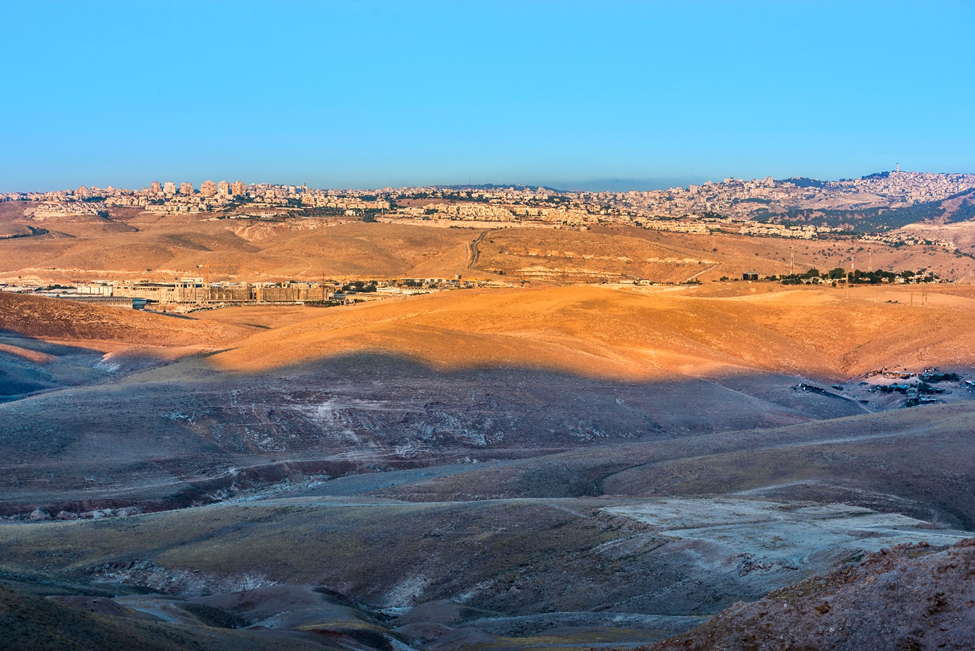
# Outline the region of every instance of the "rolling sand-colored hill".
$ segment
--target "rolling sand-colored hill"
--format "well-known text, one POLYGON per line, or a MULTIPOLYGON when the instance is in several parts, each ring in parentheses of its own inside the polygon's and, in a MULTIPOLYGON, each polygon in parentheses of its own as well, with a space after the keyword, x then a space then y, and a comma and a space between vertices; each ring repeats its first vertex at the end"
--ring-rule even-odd
POLYGON ((644 278, 659 282, 682 282, 718 265, 714 258, 686 247, 664 246, 646 239, 631 236, 628 229, 613 233, 600 233, 574 230, 534 229, 507 229, 492 231, 479 242, 477 268, 502 271, 508 276, 536 278, 552 281, 570 282, 644 278))
POLYGON ((118 308, 105 307, 43 297, 0 292, 0 402, 16 400, 38 392, 109 381, 133 371, 166 364, 229 344, 253 332, 256 328, 232 324, 208 323, 118 308))
POLYGON ((512 366, 560 370, 584 375, 642 381, 685 375, 706 377, 739 372, 795 373, 811 377, 846 379, 882 366, 975 366, 975 345, 968 335, 968 325, 975 314, 975 294, 963 287, 930 291, 923 306, 919 290, 915 304, 908 288, 802 289, 790 290, 774 285, 738 285, 695 289, 576 286, 538 291, 510 290, 447 293, 336 310, 315 319, 259 333, 211 359, 215 369, 254 372, 362 351, 407 356, 439 369, 512 366))
MULTIPOLYGON (((77 281, 104 278, 169 278, 197 271, 208 264, 213 280, 316 279, 322 277, 496 277, 496 271, 510 280, 561 284, 597 280, 643 279, 658 282, 710 281, 754 271, 766 276, 810 268, 927 269, 945 278, 960 279, 975 271, 975 258, 934 245, 890 246, 880 242, 764 238, 718 233, 708 235, 658 232, 634 227, 598 226, 587 232, 575 229, 523 228, 485 230, 306 218, 272 221, 204 219, 198 216, 134 213, 129 209, 113 210, 112 218, 72 216, 29 221, 22 217, 24 205, 8 202, 0 213, 0 278, 30 277, 46 281, 77 281), (28 225, 46 230, 33 236, 4 239, 4 235, 28 235, 28 225)), ((970 243, 956 226, 936 227, 954 229, 963 252, 970 243)))
MULTIPOLYGON (((466 229, 435 229, 388 224, 332 223, 321 220, 295 220, 285 223, 249 223, 232 220, 202 221, 185 217, 155 218, 147 223, 134 218, 123 222, 100 220, 96 223, 77 219, 47 220, 42 225, 51 232, 45 235, 0 240, 0 274, 38 277, 48 280, 148 277, 156 279, 197 272, 200 267, 209 263, 213 279, 300 279, 315 280, 321 277, 411 277, 416 267, 420 275, 443 276, 447 270, 459 274, 466 266, 467 244, 477 235, 466 229), (436 262, 446 256, 443 266, 436 262)), ((20 222, 11 222, 10 229, 20 222)))
MULTIPOLYGON (((839 240, 801 240, 778 238, 753 237, 723 233, 702 235, 660 232, 626 227, 598 227, 593 230, 598 233, 623 234, 662 245, 685 250, 702 257, 719 262, 719 266, 698 276, 698 280, 706 282, 726 276, 730 278, 740 278, 743 271, 755 271, 762 275, 785 274, 794 271, 800 273, 812 267, 824 271, 840 267, 846 269, 902 271, 925 269, 947 279, 963 279, 975 269, 975 263, 970 246, 966 248, 963 241, 958 242, 960 251, 955 252, 936 245, 906 245, 894 247, 880 242, 839 240)), ((920 239, 942 239, 932 234, 920 239)))
POLYGON ((181 319, 139 311, 91 305, 65 300, 9 293, 0 293, 0 330, 23 337, 43 340, 103 342, 117 345, 217 347, 244 336, 254 330, 245 326, 214 323, 209 324, 190 319, 181 319))
POLYGON ((559 283, 638 279, 678 283, 694 280, 709 282, 725 277, 740 278, 743 272, 754 271, 763 276, 805 272, 809 267, 824 271, 838 267, 866 270, 927 270, 948 279, 960 279, 975 271, 975 260, 970 255, 949 251, 938 245, 917 245, 893 247, 880 242, 837 240, 798 240, 752 237, 723 233, 706 235, 660 232, 632 227, 600 226, 588 231, 540 229, 506 229, 490 231, 478 244, 477 270, 503 272, 507 277, 559 283))
POLYGON ((933 240, 939 239, 953 242, 958 249, 972 255, 975 251, 975 222, 970 221, 955 223, 935 224, 921 223, 911 224, 900 229, 903 232, 922 239, 933 240))

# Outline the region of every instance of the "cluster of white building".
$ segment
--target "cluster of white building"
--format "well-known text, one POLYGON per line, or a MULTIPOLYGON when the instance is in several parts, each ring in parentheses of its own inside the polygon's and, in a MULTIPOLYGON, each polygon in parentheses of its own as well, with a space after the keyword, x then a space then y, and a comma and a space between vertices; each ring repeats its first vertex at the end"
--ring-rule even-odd
MULTIPOLYGON (((85 214, 115 206, 130 206, 161 213, 221 212, 241 218, 238 206, 245 203, 259 215, 319 208, 347 215, 361 215, 369 211, 382 212, 387 219, 514 222, 532 221, 573 225, 604 223, 651 224, 661 230, 680 230, 686 227, 665 220, 680 219, 687 221, 718 215, 725 219, 744 220, 796 210, 854 210, 903 207, 921 202, 938 201, 975 188, 975 174, 943 174, 896 171, 851 180, 827 181, 799 178, 776 180, 770 177, 746 181, 734 178, 666 190, 619 192, 561 192, 542 187, 513 186, 467 187, 426 186, 369 190, 323 190, 291 185, 203 181, 197 191, 190 182, 154 182, 140 190, 88 187, 45 193, 5 193, 0 199, 42 203, 33 207, 34 215, 85 214)), ((807 229, 797 236, 807 236, 807 229)))

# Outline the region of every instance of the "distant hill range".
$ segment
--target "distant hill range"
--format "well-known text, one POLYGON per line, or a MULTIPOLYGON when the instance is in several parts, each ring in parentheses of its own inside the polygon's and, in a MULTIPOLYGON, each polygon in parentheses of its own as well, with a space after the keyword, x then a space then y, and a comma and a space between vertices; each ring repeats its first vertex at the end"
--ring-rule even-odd
POLYGON ((468 190, 481 191, 488 191, 514 189, 520 191, 535 191, 542 190, 548 192, 557 194, 564 193, 565 191, 550 187, 541 185, 509 184, 497 184, 490 183, 486 184, 438 185, 434 187, 440 190, 464 191, 468 190))

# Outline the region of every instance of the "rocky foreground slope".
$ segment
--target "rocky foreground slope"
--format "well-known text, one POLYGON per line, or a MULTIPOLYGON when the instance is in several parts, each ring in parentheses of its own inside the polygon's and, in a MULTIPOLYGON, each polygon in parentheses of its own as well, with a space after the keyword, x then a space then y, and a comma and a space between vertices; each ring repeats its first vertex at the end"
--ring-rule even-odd
POLYGON ((836 650, 897 649, 910 650, 975 648, 975 539, 966 539, 949 548, 934 548, 923 545, 903 545, 871 555, 858 566, 845 568, 822 577, 815 577, 770 594, 754 603, 736 604, 694 631, 641 649, 646 651, 777 650, 836 650))

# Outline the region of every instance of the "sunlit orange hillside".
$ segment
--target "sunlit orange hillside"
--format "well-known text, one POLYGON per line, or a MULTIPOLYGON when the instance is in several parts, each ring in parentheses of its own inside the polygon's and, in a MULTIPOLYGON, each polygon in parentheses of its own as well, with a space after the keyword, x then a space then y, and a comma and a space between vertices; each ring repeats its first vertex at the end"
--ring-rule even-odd
MULTIPOLYGON (((524 366, 566 370, 580 374, 636 380, 663 379, 675 374, 705 376, 746 371, 788 372, 826 378, 849 378, 879 366, 975 366, 975 344, 968 335, 975 312, 975 300, 970 289, 942 287, 940 293, 928 292, 925 305, 918 289, 912 306, 910 289, 900 287, 839 289, 812 288, 788 289, 780 285, 739 283, 688 288, 613 286, 572 286, 550 289, 452 292, 328 311, 323 316, 252 335, 235 348, 210 359, 220 369, 253 372, 356 352, 370 351, 406 356, 443 369, 489 366, 524 366)), ((234 309, 200 316, 233 322, 234 309)), ((248 311, 241 311, 238 318, 247 323, 248 311)))
POLYGON ((238 339, 252 332, 253 328, 231 324, 201 323, 197 320, 165 316, 136 310, 85 304, 73 301, 10 293, 0 293, 0 331, 6 331, 22 337, 50 341, 100 342, 109 345, 127 344, 132 345, 217 347, 238 339))
POLYGON ((294 217, 272 222, 144 213, 132 208, 112 209, 110 217, 88 216, 54 217, 34 222, 22 216, 29 203, 8 202, 0 208, 0 281, 9 282, 24 280, 67 283, 101 279, 169 279, 183 275, 197 275, 207 268, 213 281, 316 280, 322 278, 364 278, 443 277, 486 278, 556 284, 641 279, 657 282, 710 281, 754 271, 764 276, 816 268, 824 271, 835 267, 891 270, 926 269, 946 279, 961 280, 975 272, 975 260, 967 252, 974 241, 970 224, 914 226, 926 238, 955 240, 958 251, 933 244, 893 246, 880 241, 836 239, 802 240, 774 237, 755 237, 723 232, 699 233, 666 232, 621 225, 599 225, 588 230, 575 228, 510 228, 508 222, 470 228, 294 217))
MULTIPOLYGON (((0 242, 0 274, 9 279, 21 276, 53 281, 143 277, 159 279, 190 273, 208 264, 215 280, 303 279, 314 280, 324 275, 331 277, 433 276, 466 272, 470 242, 478 233, 469 229, 425 228, 389 224, 331 223, 320 220, 291 220, 285 223, 246 224, 230 220, 203 221, 177 216, 139 216, 127 221, 99 220, 95 221, 53 220, 42 224, 50 232, 41 236, 10 239, 0 242)), ((24 221, 0 222, 13 235, 24 221)))

